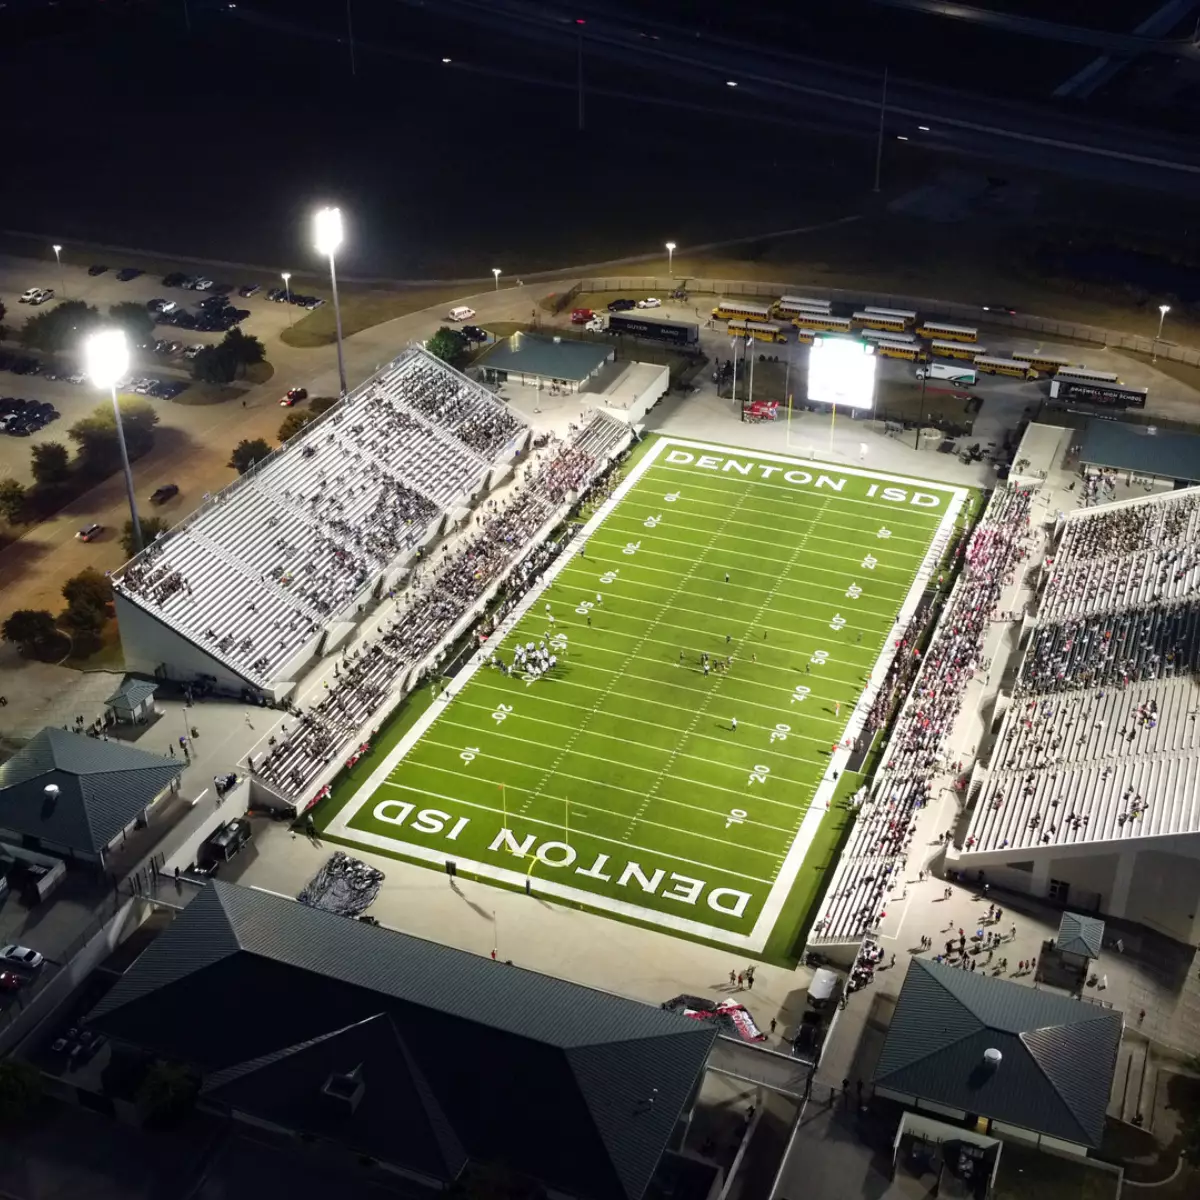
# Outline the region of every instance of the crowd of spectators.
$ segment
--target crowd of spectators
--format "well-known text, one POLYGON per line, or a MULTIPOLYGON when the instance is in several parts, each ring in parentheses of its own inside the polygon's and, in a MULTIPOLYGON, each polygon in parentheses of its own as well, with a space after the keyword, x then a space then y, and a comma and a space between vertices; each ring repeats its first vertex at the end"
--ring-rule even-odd
POLYGON ((623 432, 623 427, 600 414, 569 443, 552 442, 542 459, 528 464, 508 497, 487 501, 476 517, 478 532, 466 532, 456 546, 448 543, 428 560, 421 560, 393 618, 380 627, 377 638, 343 654, 317 703, 302 713, 291 732, 250 765, 255 773, 295 799, 374 714, 387 694, 399 686, 418 665, 435 671, 450 649, 444 648, 432 662, 427 661, 457 628, 477 614, 480 598, 499 577, 512 570, 507 595, 481 629, 486 635, 538 576, 563 543, 530 544, 572 493, 583 493, 605 461, 605 452, 623 432))
POLYGON ((893 732, 887 766, 895 774, 905 774, 932 768, 938 760, 944 742, 960 712, 967 684, 981 664, 986 634, 1004 587, 1013 581, 1018 564, 1028 556, 1030 493, 1027 489, 1004 488, 996 492, 983 519, 968 541, 956 552, 962 556, 962 572, 939 623, 909 701, 902 712, 893 732))

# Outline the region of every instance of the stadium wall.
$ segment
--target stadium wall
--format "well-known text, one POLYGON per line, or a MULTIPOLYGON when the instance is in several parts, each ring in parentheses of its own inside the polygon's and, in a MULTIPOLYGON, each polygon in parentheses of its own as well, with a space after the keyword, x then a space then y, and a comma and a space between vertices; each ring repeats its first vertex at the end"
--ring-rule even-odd
POLYGON ((236 694, 249 687, 256 691, 261 689, 243 677, 222 661, 205 653, 199 646, 163 623, 127 598, 119 591, 114 590, 114 607, 118 622, 127 671, 151 677, 187 681, 203 675, 215 678, 220 689, 236 694))

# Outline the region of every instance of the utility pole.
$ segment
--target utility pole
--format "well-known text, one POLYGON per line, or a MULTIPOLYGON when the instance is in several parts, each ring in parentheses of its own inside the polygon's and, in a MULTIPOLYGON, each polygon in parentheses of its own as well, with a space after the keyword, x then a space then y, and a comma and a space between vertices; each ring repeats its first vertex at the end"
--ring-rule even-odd
POLYGON ((885 120, 887 97, 888 68, 885 67, 883 78, 877 145, 874 185, 873 191, 878 194, 880 190, 880 183, 885 120))
POLYGON ((354 37, 352 18, 352 0, 346 0, 346 13, 350 62, 352 76, 356 78, 356 61, 354 37))

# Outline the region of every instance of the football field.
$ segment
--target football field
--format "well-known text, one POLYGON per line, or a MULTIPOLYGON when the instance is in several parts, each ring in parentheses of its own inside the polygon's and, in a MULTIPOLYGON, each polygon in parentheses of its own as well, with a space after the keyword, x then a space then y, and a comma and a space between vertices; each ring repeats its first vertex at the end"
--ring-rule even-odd
POLYGON ((888 666, 897 623, 915 604, 968 496, 964 489, 818 462, 659 437, 485 648, 461 671, 325 827, 336 838, 442 867, 450 860, 472 875, 753 952, 763 948, 828 806, 853 738, 888 666), (530 669, 543 644, 556 663, 543 671, 530 669))

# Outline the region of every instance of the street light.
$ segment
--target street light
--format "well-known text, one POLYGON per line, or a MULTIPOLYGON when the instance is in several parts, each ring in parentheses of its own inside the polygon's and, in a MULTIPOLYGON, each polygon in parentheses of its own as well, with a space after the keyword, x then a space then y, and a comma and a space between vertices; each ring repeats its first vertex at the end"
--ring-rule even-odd
POLYGON ((63 299, 66 299, 65 284, 65 275, 63 272, 61 260, 61 251, 63 248, 61 244, 54 244, 52 248, 56 256, 56 260, 60 277, 60 287, 63 299))
POLYGON ((1163 327, 1166 314, 1171 310, 1169 305, 1164 304, 1159 306, 1160 316, 1160 320, 1152 351, 1152 363, 1157 361, 1157 346, 1162 337, 1163 327))
POLYGON ((669 259, 668 262, 668 273, 671 277, 673 269, 673 254, 676 247, 676 243, 668 241, 665 245, 668 252, 669 259))
POLYGON ((327 207, 316 212, 314 223, 314 241, 317 252, 328 257, 335 314, 340 395, 345 396, 347 389, 342 340, 342 326, 335 268, 335 255, 343 240, 343 226, 340 208, 327 207))
POLYGON ((501 273, 501 269, 497 268, 492 268, 492 272, 495 280, 495 290, 498 291, 499 287, 499 280, 501 273))
POLYGON ((291 272, 284 271, 280 274, 285 284, 285 299, 288 306, 289 326, 293 325, 293 315, 291 309, 290 284, 291 272))
POLYGON ((130 355, 124 332, 118 329, 106 329, 90 335, 84 344, 85 372, 97 388, 108 388, 111 392, 117 436, 126 484, 135 552, 140 552, 144 546, 141 528, 137 510, 132 475, 124 435, 117 393, 117 383, 127 374, 130 363, 130 355))

